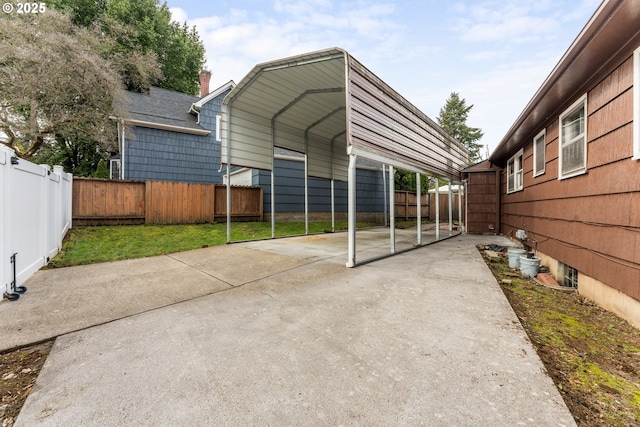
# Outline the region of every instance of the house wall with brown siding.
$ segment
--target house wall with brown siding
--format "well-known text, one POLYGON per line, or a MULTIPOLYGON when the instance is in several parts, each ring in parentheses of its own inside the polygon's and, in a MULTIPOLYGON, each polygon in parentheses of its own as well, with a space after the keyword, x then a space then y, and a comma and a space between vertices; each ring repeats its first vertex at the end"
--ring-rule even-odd
MULTIPOLYGON (((543 128, 536 129, 524 146, 524 190, 510 194, 502 194, 501 233, 514 237, 516 229, 524 229, 528 236, 527 245, 578 270, 580 274, 585 274, 640 301, 640 161, 633 159, 633 58, 629 58, 587 93, 587 173, 558 181, 559 117, 552 117, 546 124, 545 174, 533 177, 533 139, 543 128)), ((506 169, 502 174, 502 189, 506 188, 506 169)), ((567 107, 582 94, 575 99, 567 100, 567 107)))
POLYGON ((467 188, 468 192, 467 211, 467 231, 471 233, 496 233, 499 228, 500 219, 499 215, 500 209, 500 172, 495 170, 488 170, 486 171, 467 173, 468 179, 467 188))

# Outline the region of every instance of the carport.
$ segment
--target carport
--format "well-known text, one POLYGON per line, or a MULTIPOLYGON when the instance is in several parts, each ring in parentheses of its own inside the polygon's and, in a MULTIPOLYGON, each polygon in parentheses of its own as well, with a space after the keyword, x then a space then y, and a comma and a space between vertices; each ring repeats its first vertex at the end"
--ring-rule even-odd
MULTIPOLYGON (((271 171, 271 188, 274 189, 274 148, 279 147, 303 153, 305 174, 305 221, 308 225, 308 194, 306 180, 310 176, 331 180, 332 198, 334 180, 348 181, 348 267, 356 266, 356 159, 360 157, 383 164, 383 171, 388 171, 388 188, 390 196, 390 254, 395 253, 395 228, 393 215, 394 167, 415 172, 419 183, 421 174, 430 174, 446 179, 450 182, 460 182, 460 171, 468 164, 468 153, 464 147, 448 135, 434 122, 345 51, 336 47, 324 50, 259 64, 231 91, 223 101, 221 127, 221 162, 227 166, 227 242, 231 242, 230 221, 231 192, 230 181, 231 166, 244 167, 271 171)), ((271 197, 272 237, 275 237, 275 197, 271 197)), ((418 235, 415 247, 422 245, 420 216, 418 216, 418 235)))

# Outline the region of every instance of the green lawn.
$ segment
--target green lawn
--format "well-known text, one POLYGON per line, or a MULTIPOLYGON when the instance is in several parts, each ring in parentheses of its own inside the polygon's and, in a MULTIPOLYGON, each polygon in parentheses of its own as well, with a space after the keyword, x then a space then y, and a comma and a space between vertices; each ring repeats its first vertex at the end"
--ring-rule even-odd
MULTIPOLYGON (((201 248, 207 246, 226 244, 226 223, 216 224, 160 225, 96 226, 82 226, 71 229, 68 233, 59 254, 49 263, 49 267, 62 267, 145 257, 201 248)), ((271 223, 263 222, 232 223, 231 240, 237 241, 271 238, 271 223)), ((279 237, 305 234, 305 227, 303 222, 276 223, 276 234, 279 237)), ((320 233, 331 229, 331 222, 309 222, 309 233, 320 233)), ((347 228, 347 222, 336 222, 336 230, 343 230, 347 228)), ((376 226, 370 223, 357 223, 358 228, 376 226)))

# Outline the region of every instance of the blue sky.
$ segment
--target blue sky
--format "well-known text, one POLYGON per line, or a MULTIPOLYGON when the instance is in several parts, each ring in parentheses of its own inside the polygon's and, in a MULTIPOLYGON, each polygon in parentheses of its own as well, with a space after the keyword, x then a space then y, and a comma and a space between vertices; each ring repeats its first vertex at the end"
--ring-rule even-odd
POLYGON ((196 26, 206 49, 207 66, 212 72, 211 89, 233 80, 238 82, 258 63, 330 47, 344 48, 374 73, 434 120, 451 92, 458 92, 472 108, 467 125, 481 128, 485 134, 481 142, 493 150, 558 61, 598 7, 600 0, 414 0, 361 0, 347 1, 325 0, 219 0, 208 2, 193 0, 166 0, 174 19, 196 26))

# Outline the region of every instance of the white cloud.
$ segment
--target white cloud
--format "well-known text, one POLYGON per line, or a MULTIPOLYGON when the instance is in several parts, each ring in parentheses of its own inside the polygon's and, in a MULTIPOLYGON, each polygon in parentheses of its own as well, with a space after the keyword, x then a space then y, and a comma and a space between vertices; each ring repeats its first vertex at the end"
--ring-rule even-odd
MULTIPOLYGON (((255 64, 278 58, 331 47, 341 47, 353 53, 362 61, 372 65, 383 62, 401 43, 402 25, 393 19, 395 6, 389 3, 373 4, 364 1, 343 3, 326 0, 278 0, 261 4, 273 8, 267 11, 235 9, 229 10, 223 15, 215 15, 187 21, 189 25, 195 25, 204 44, 207 55, 207 64, 212 72, 212 86, 222 84, 231 79, 237 80, 248 72, 255 64)), ((182 9, 175 14, 181 16, 182 9)))
POLYGON ((171 14, 172 20, 181 23, 187 21, 187 13, 182 9, 178 7, 172 7, 174 8, 169 8, 171 14))

